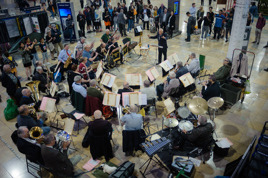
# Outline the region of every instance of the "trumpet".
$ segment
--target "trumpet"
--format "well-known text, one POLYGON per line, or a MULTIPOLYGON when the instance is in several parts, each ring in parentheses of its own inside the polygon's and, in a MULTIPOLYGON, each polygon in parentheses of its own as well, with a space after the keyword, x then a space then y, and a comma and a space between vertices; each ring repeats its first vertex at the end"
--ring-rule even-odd
POLYGON ((43 132, 42 128, 41 128, 37 126, 33 127, 32 127, 29 132, 31 138, 36 139, 38 139, 42 137, 43 136, 43 132))

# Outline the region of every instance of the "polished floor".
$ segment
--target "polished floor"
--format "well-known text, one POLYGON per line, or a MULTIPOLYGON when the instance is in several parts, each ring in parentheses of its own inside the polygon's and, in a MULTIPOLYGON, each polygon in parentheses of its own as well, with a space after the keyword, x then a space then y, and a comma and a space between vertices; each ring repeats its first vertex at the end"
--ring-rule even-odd
MULTIPOLYGON (((263 28, 262 39, 259 45, 250 43, 255 39, 255 32, 256 18, 252 28, 248 50, 255 53, 255 60, 252 66, 252 56, 249 55, 249 65, 253 67, 250 79, 251 83, 251 94, 247 94, 243 103, 238 102, 229 109, 225 111, 218 110, 215 120, 217 136, 220 138, 227 137, 233 144, 229 151, 229 155, 221 159, 214 159, 212 156, 206 164, 202 164, 198 167, 194 177, 200 178, 204 177, 208 178, 223 174, 226 164, 236 159, 243 154, 254 135, 259 135, 265 121, 267 121, 268 109, 268 73, 262 70, 268 66, 268 50, 262 47, 267 43, 268 35, 268 27, 263 28)), ((222 61, 226 56, 229 43, 225 43, 223 40, 217 41, 209 39, 205 41, 200 41, 198 36, 193 35, 190 43, 185 43, 186 33, 186 26, 183 21, 187 19, 185 15, 193 2, 197 2, 197 8, 200 4, 199 0, 181 1, 180 22, 180 30, 182 30, 182 34, 172 39, 168 40, 168 56, 176 52, 181 61, 185 62, 188 58, 189 52, 194 52, 198 55, 206 55, 205 68, 208 74, 214 72, 222 65, 222 61)), ((11 177, 22 178, 33 177, 27 173, 24 155, 20 154, 10 137, 15 128, 16 119, 8 121, 5 120, 3 112, 6 106, 6 101, 8 97, 6 89, 0 86, 0 91, 3 101, 0 105, 0 178, 7 178, 11 177)), ((132 58, 127 58, 128 62, 116 69, 111 70, 117 77, 113 86, 113 93, 121 88, 124 81, 124 74, 133 73, 141 73, 143 80, 147 79, 145 72, 154 65, 156 56, 155 49, 151 48, 147 58, 141 58, 137 59, 137 55, 134 53, 132 58)), ((126 157, 122 151, 122 132, 117 123, 113 125, 114 130, 113 137, 116 144, 112 146, 115 152, 115 157, 109 161, 118 165, 127 160, 135 163, 135 174, 139 177, 141 177, 137 169, 149 158, 144 153, 135 157, 126 157)), ((79 150, 72 155, 81 154, 83 159, 78 164, 77 169, 83 170, 82 166, 91 158, 89 148, 85 149, 81 147, 81 142, 86 132, 86 128, 84 128, 78 133, 73 131, 73 137, 74 145, 79 150)), ((146 177, 165 177, 169 174, 157 166, 150 165, 148 173, 146 177)), ((152 122, 158 124, 158 128, 161 129, 161 117, 165 112, 163 102, 157 102, 158 118, 152 122)), ((95 39, 95 48, 100 44, 99 39, 103 33, 91 33, 87 35, 86 43, 90 43, 95 39)), ((14 55, 19 65, 18 70, 19 76, 23 77, 22 86, 27 82, 23 66, 19 55, 14 55)), ((151 33, 145 30, 142 42, 142 46, 157 44, 157 40, 151 40, 146 36, 151 33)), ((68 99, 62 99, 57 109, 60 110, 68 103, 68 99)), ((1 1, 2 7, 14 7, 11 1, 1 1)), ((80 9, 80 4, 79 0, 74 0, 76 14, 80 9)), ((163 2, 167 6, 167 1, 153 0, 152 3, 158 6, 163 2)), ((138 42, 139 38, 134 36, 133 32, 128 34, 133 40, 138 42)), ((59 115, 55 118, 60 120, 60 126, 64 127, 65 120, 61 120, 59 115)), ((157 85, 166 79, 159 77, 155 83, 157 85)), ((55 113, 49 114, 49 120, 53 122, 55 113)), ((204 10, 208 11, 208 0, 205 0, 204 10)), ((92 173, 88 173, 82 177, 94 177, 92 173)), ((157 127, 151 127, 153 132, 157 130, 157 127)), ((150 118, 154 118, 154 112, 150 114, 150 118)), ((216 9, 216 5, 213 0, 212 6, 216 9)), ((188 101, 188 98, 183 98, 182 102, 188 101)), ((113 6, 119 1, 112 1, 113 6)), ((66 90, 68 90, 67 83, 64 83, 66 90)), ((156 67, 159 72, 161 73, 160 67, 156 67)), ((86 117, 87 122, 92 118, 86 117)), ((113 118, 113 122, 116 122, 117 118, 113 118)), ((139 53, 138 46, 135 51, 139 53)), ((70 47, 73 50, 75 44, 70 47)), ((39 57, 41 60, 41 54, 39 51, 39 57)), ((56 63, 54 60, 49 63, 56 63)), ((121 38, 119 43, 122 45, 121 38)), ((100 161, 104 162, 103 157, 100 161)), ((198 89, 201 89, 199 84, 198 89)))

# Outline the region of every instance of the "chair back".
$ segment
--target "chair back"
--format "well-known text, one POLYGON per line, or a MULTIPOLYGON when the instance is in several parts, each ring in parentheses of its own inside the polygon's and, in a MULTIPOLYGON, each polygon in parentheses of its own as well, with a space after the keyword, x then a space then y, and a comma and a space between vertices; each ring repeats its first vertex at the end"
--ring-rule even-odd
POLYGON ((138 130, 123 130, 122 134, 123 136, 123 152, 132 151, 135 149, 137 152, 137 150, 141 150, 141 147, 139 145, 144 142, 145 142, 145 137, 141 136, 144 135, 146 135, 144 130, 142 129, 138 130))
POLYGON ((113 61, 115 62, 119 60, 120 60, 120 52, 118 49, 116 52, 115 50, 112 54, 113 61))
POLYGON ((80 93, 76 92, 73 90, 71 94, 71 102, 75 109, 79 111, 79 112, 83 112, 84 114, 85 108, 85 104, 84 106, 85 100, 85 99, 80 93))
POLYGON ((129 38, 125 38, 122 40, 123 44, 125 44, 130 41, 132 40, 129 38))
POLYGON ((151 99, 147 99, 147 105, 155 106, 156 100, 157 99, 153 98, 151 99))
POLYGON ((198 72, 192 74, 191 72, 191 74, 194 79, 196 79, 197 75, 198 77, 200 73, 200 70, 196 71, 198 72))
POLYGON ((102 102, 99 98, 90 96, 87 96, 85 102, 85 115, 89 116, 94 114, 95 111, 98 110, 102 111, 103 113, 102 109, 103 107, 102 102))

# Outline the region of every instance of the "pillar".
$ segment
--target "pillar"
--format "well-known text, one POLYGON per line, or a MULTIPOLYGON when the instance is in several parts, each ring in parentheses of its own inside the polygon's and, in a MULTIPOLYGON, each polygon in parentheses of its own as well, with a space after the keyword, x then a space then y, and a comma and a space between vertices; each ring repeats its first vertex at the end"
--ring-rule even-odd
POLYGON ((235 12, 233 20, 232 31, 231 29, 231 34, 228 51, 227 56, 229 58, 232 60, 232 57, 233 51, 235 48, 242 49, 242 45, 244 38, 245 31, 247 19, 248 14, 250 5, 251 4, 251 0, 237 0, 236 3, 235 12))

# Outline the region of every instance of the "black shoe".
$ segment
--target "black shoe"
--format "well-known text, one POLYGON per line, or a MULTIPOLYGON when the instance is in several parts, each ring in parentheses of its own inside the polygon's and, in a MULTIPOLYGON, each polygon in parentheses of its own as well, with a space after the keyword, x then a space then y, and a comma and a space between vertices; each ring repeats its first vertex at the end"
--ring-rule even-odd
POLYGON ((122 64, 124 64, 124 62, 119 62, 122 64))
POLYGON ((159 63, 159 62, 155 64, 157 65, 161 64, 159 63))
POLYGON ((190 40, 185 40, 186 42, 190 42, 190 40))
POLYGON ((259 45, 259 42, 256 44, 259 45))
POLYGON ((55 58, 52 59, 53 61, 57 59, 55 58))
MULTIPOLYGON (((33 77, 33 75, 30 75, 30 77, 33 77)), ((29 78, 29 77, 28 76, 28 78, 29 78)))
POLYGON ((228 40, 224 41, 227 42, 228 42, 228 40))
POLYGON ((158 101, 162 101, 162 98, 157 98, 158 101))
POLYGON ((87 38, 85 35, 84 38, 87 38))
POLYGON ((66 79, 63 75, 62 77, 62 81, 66 79))
POLYGON ((267 68, 265 69, 263 70, 267 72, 268 72, 268 68, 267 68))
POLYGON ((212 39, 215 40, 214 36, 212 39))
POLYGON ((256 43, 256 41, 251 42, 254 43, 256 43))
POLYGON ((262 48, 268 48, 268 45, 267 45, 262 48))
POLYGON ((27 80, 31 80, 29 76, 27 79, 27 80))

